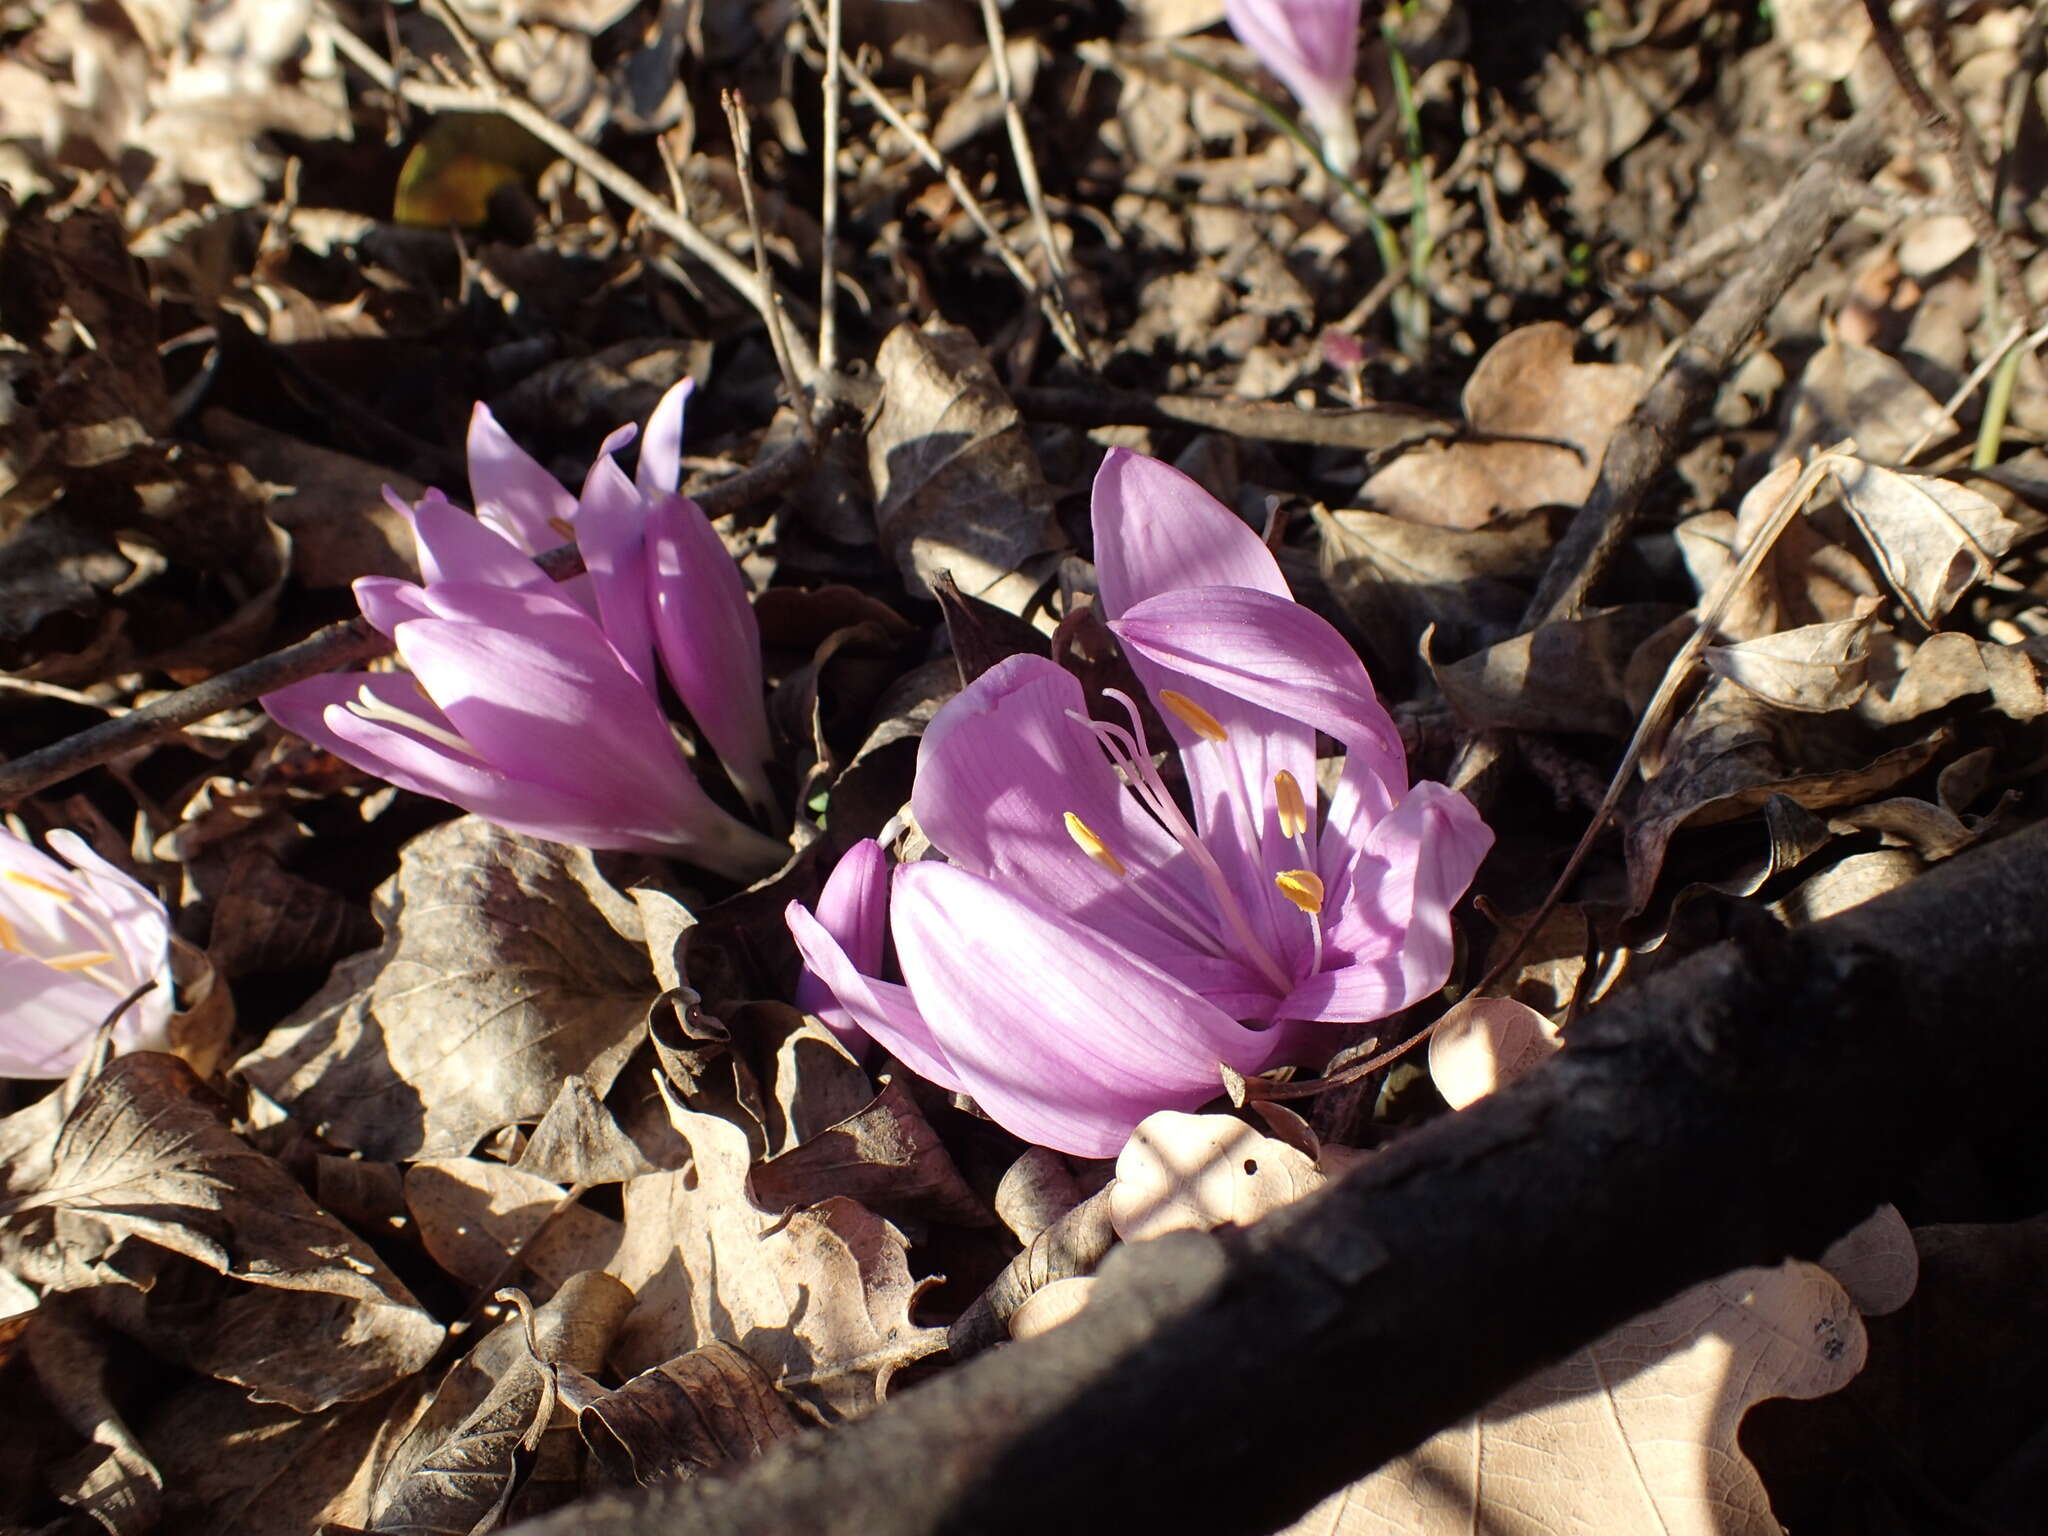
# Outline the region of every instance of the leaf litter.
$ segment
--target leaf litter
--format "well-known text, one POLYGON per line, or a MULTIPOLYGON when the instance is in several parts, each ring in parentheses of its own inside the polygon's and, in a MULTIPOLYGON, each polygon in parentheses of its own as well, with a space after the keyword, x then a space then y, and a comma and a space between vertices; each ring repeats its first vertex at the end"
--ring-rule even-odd
MULTIPOLYGON (((116 1531, 491 1530, 607 1488, 721 1474, 986 1347, 1060 1326, 1115 1243, 1251 1221, 1544 1061, 1600 998, 1720 936, 1731 903, 1794 927, 1846 909, 2031 816, 2044 757, 2048 376, 2028 349, 1999 362, 2016 315, 1951 160, 1900 117, 1857 217, 1796 276, 1675 436, 1592 604, 1542 617, 1529 604, 1571 522, 1629 447, 1688 328, 1744 269, 1805 149, 1890 87, 1864 8, 1805 0, 1754 18, 1679 0, 1583 7, 1562 32, 1455 3, 1403 7, 1358 53, 1363 210, 1208 65, 1286 99, 1208 3, 1012 7, 1001 70, 973 7, 848 4, 831 218, 818 111, 825 43, 799 14, 731 4, 97 9, 29 0, 0 70, 0 767, 320 631, 359 576, 418 576, 410 535, 377 491, 460 490, 469 409, 482 399, 565 485, 680 377, 697 380, 682 471, 752 586, 765 642, 786 867, 744 891, 683 864, 542 843, 392 789, 269 727, 249 694, 11 804, 21 830, 72 826, 167 900, 181 947, 171 1051, 86 1059, 66 1081, 7 1085, 0 1139, 0 1367, 14 1372, 0 1525, 116 1531), (1111 1165, 1024 1147, 956 1096, 846 1044, 791 1004, 797 959, 780 919, 863 836, 924 849, 908 806, 920 737, 945 699, 1015 653, 1052 654, 1097 690, 1132 676, 1092 607, 1087 484, 1112 446, 1178 462, 1269 540, 1295 591, 1360 646, 1419 777, 1461 782, 1497 830, 1448 991, 1335 1042, 1354 1060, 1436 1025, 1425 1056, 1302 1105, 1153 1116, 1111 1165), (717 105, 733 87, 753 128, 751 209, 717 105), (1615 814, 1555 906, 1543 899, 1612 784, 1615 814), (816 369, 820 292, 831 293, 836 368, 816 369), (1460 781, 1480 742, 1506 743, 1506 769, 1460 781)), ((1297 1530, 1861 1528, 1833 1489, 1859 1470, 1897 1528, 1926 1527, 1931 1489, 1992 1519, 2022 1510, 2040 1338, 2027 1259, 2045 1200, 2037 1156, 1987 1136, 1818 1259, 1721 1277, 1645 1314, 1328 1501, 1297 1530), (1904 1450, 1845 1429, 1839 1399, 1904 1450)), ((1904 23, 1990 162, 2015 169, 2038 136, 2038 17, 1992 3, 1904 23)), ((2018 176, 1996 212, 2039 302, 2041 187, 2018 176)))

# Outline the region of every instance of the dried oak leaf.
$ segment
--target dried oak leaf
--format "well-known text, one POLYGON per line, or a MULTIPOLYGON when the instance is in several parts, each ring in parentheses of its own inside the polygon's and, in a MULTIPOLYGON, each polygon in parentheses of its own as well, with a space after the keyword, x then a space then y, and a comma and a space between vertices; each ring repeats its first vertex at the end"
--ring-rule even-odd
POLYGON ((797 1421, 767 1375, 749 1355, 720 1340, 639 1373, 617 1389, 578 1408, 577 1427, 587 1447, 616 1483, 644 1486, 687 1479, 747 1461, 798 1433, 797 1421))
POLYGON ((1774 453, 1781 461, 1802 458, 1846 438, 1854 438, 1859 453, 1879 462, 1897 462, 1925 433, 1953 432, 1955 425, 1939 404, 1897 360, 1877 350, 1834 337, 1814 353, 1787 400, 1785 432, 1774 453))
POLYGON ((1319 1187, 1324 1182, 1313 1158, 1288 1143, 1266 1135, 1230 1115, 1160 1111, 1139 1123, 1116 1160, 1116 1179, 1109 1187, 1111 1219, 1117 1234, 1124 1241, 1139 1241, 1182 1230, 1207 1230, 1226 1223, 1245 1225, 1319 1187))
POLYGON ((1931 630, 1973 584, 1985 577, 2018 536, 2021 527, 1977 491, 1935 477, 1904 474, 1858 460, 1850 467, 1836 467, 1835 478, 1844 502, 1874 552, 1887 582, 1920 624, 1931 630))
POLYGON ((490 1287, 511 1279, 506 1267, 515 1255, 524 1270, 550 1292, 573 1274, 603 1269, 617 1251, 622 1231, 616 1221, 574 1202, 564 1205, 565 1187, 532 1173, 483 1159, 462 1158, 416 1162, 405 1173, 405 1198, 421 1243, 446 1272, 472 1288, 490 1287))
POLYGON ((1867 598, 1856 617, 1790 629, 1730 645, 1708 646, 1703 658, 1708 669, 1766 702, 1788 710, 1821 713, 1852 707, 1867 690, 1871 626, 1878 602, 1867 598))
POLYGON ((604 1093, 644 1034, 647 1010, 659 994, 643 942, 640 910, 600 876, 590 852, 511 834, 467 816, 430 830, 405 846, 398 873, 376 892, 375 905, 386 939, 378 949, 341 961, 322 990, 239 1063, 237 1070, 329 1142, 381 1161, 461 1156, 507 1123, 541 1118, 566 1077, 577 1074, 604 1093))
POLYGON ((1428 1070, 1438 1091, 1453 1109, 1461 1109, 1536 1066, 1563 1047, 1555 1022, 1513 998, 1466 996, 1445 1013, 1430 1037, 1427 1056, 1428 1070))
POLYGON ((967 1185, 941 1139, 899 1081, 893 1081, 859 1111, 753 1168, 748 1183, 755 1201, 767 1209, 812 1205, 832 1195, 847 1196, 879 1211, 911 1213, 968 1226, 991 1225, 991 1213, 967 1185))
POLYGON ((1016 407, 1005 394, 982 347, 967 330, 936 324, 924 329, 901 324, 883 340, 875 365, 883 386, 881 407, 868 431, 867 443, 880 537, 913 594, 928 595, 937 572, 949 570, 963 591, 1019 613, 1045 574, 1021 575, 1020 566, 1054 549, 1050 514, 1053 499, 1016 407))
POLYGON ((611 1357, 615 1368, 632 1375, 721 1339, 747 1352, 784 1390, 797 1390, 832 1413, 851 1416, 875 1405, 895 1369, 944 1347, 944 1330, 915 1326, 909 1315, 921 1286, 909 1276, 906 1240, 894 1227, 851 1200, 837 1197, 781 1216, 759 1210, 746 1195, 750 1147, 744 1130, 722 1117, 695 1113, 670 1096, 668 1116, 692 1154, 688 1169, 642 1176, 623 1186, 625 1238, 611 1268, 639 1297, 611 1357))
POLYGON ((1441 667, 1432 657, 1433 636, 1426 637, 1424 654, 1447 701, 1464 721, 1476 728, 1600 734, 1626 739, 1634 729, 1636 711, 1631 707, 1626 686, 1631 658, 1644 643, 1670 623, 1678 611, 1669 604, 1626 604, 1573 619, 1553 621, 1441 667))
MULTIPOLYGON (((40 1150, 12 1156, 0 1170, 0 1264, 43 1290, 82 1291, 101 1313, 160 1352, 248 1388, 253 1396, 310 1412, 377 1393, 419 1368, 439 1345, 443 1331, 369 1248, 313 1203, 275 1161, 255 1151, 228 1129, 217 1101, 181 1061, 158 1053, 132 1053, 50 1096, 62 1102, 62 1122, 40 1150)), ((45 1100, 0 1124, 0 1140, 14 1142, 15 1122, 42 1128, 52 1119, 45 1100)))
POLYGON ((1868 1344, 1862 1320, 1848 1294, 1824 1269, 1795 1261, 1774 1269, 1745 1269, 1695 1287, 1502 1395, 1474 1418, 1445 1431, 1327 1500, 1289 1529, 1290 1536, 1461 1536, 1475 1530, 1506 1533, 1655 1530, 1679 1536, 1778 1536, 1763 1483, 1736 1443, 1742 1415, 1767 1397, 1816 1397, 1840 1389, 1862 1368, 1868 1344))
POLYGON ((1610 438, 1634 407, 1646 384, 1642 370, 1629 364, 1575 364, 1576 333, 1559 322, 1543 322, 1508 333, 1480 359, 1463 393, 1464 415, 1473 434, 1527 440, 1429 444, 1403 455, 1368 479, 1360 495, 1377 510, 1418 522, 1457 528, 1478 528, 1501 515, 1553 504, 1577 506, 1590 494, 1610 438))

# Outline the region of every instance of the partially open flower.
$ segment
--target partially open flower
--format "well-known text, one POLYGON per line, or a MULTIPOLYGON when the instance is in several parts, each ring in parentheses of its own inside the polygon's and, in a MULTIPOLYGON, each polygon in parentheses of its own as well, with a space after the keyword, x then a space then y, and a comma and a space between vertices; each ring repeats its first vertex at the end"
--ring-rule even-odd
POLYGON ((1226 0, 1226 13, 1232 30, 1293 93, 1338 170, 1350 171, 1359 152, 1354 103, 1354 84, 1361 0, 1226 0))
POLYGON ((156 983, 121 1014, 113 1038, 121 1049, 164 1049, 173 1004, 167 912, 153 896, 69 831, 52 832, 48 840, 56 858, 0 827, 0 1077, 53 1078, 69 1073, 107 1018, 144 983, 156 983))
POLYGON ((1440 784, 1408 785, 1400 739, 1353 651, 1327 622, 1291 601, 1273 557, 1253 532, 1177 470, 1117 449, 1096 479, 1094 522, 1101 605, 1174 738, 1188 805, 1158 768, 1135 700, 1122 699, 1124 721, 1090 719, 1080 681, 1043 658, 1019 655, 991 669, 940 710, 921 743, 911 809, 944 859, 897 869, 888 900, 903 985, 876 978, 871 956, 852 952, 851 928, 791 906, 787 918, 810 971, 856 1024, 919 1074, 973 1098, 1024 1139, 1078 1155, 1108 1156, 1149 1112, 1198 1106, 1220 1090, 1222 1064, 1246 1075, 1329 1048, 1328 1024, 1368 1021, 1402 1010, 1442 986, 1453 958, 1449 914, 1493 839, 1468 802, 1440 784), (1344 765, 1327 800, 1317 794, 1317 733, 1344 747, 1344 765))
POLYGON ((661 705, 656 657, 743 796, 766 809, 768 744, 759 642, 744 581, 699 507, 675 492, 682 386, 656 407, 636 486, 611 458, 634 430, 614 432, 575 499, 511 442, 480 405, 470 436, 472 476, 481 511, 475 518, 433 491, 414 508, 395 503, 413 523, 425 585, 366 576, 354 588, 366 619, 392 638, 408 672, 343 673, 309 679, 265 696, 263 705, 279 722, 342 758, 405 788, 449 801, 512 830, 582 846, 673 854, 738 879, 754 879, 777 866, 787 848, 714 804, 693 773, 661 705), (523 550, 574 537, 585 560, 588 582, 558 588, 523 550))

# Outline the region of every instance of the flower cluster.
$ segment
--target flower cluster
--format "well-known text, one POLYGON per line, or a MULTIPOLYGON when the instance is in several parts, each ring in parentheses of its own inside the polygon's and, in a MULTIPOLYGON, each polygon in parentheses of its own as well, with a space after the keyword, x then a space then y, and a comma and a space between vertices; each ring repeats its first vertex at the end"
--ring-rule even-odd
POLYGON ((413 526, 424 584, 367 576, 353 585, 364 616, 391 639, 407 670, 335 674, 306 680, 265 696, 264 707, 283 725, 353 764, 408 789, 449 801, 508 829, 581 846, 672 854, 740 879, 758 878, 782 861, 784 846, 716 805, 693 773, 660 701, 663 673, 748 804, 767 812, 770 744, 763 699, 760 645, 745 582, 701 509, 677 493, 682 421, 687 383, 668 392, 650 416, 633 480, 613 458, 636 434, 629 424, 607 438, 577 497, 515 444, 480 403, 467 440, 474 518, 433 490, 414 507, 392 500, 413 526), (589 574, 558 588, 529 556, 572 537, 589 574))
POLYGON ((1100 605, 1172 738, 1190 808, 1161 773, 1138 700, 1118 695, 1123 720, 1092 719, 1079 680, 1045 659, 1019 655, 991 669, 940 710, 921 742, 911 810, 941 859, 907 864, 885 879, 880 848, 865 843, 836 868, 815 914, 793 903, 785 915, 808 968, 801 999, 841 1032, 861 1031, 931 1082, 967 1094, 1019 1137, 1080 1156, 1110 1156, 1147 1113, 1199 1105, 1220 1091, 1219 1063, 1246 1075, 1314 1055, 1332 1023, 1373 1020, 1405 1008, 1443 985, 1453 956, 1449 915, 1492 840, 1465 799, 1438 783, 1409 784, 1400 739, 1354 651, 1328 623, 1292 601, 1274 558, 1248 527, 1184 475, 1156 461, 1115 449, 1097 477, 1092 508, 1100 605), (1318 791, 1317 733, 1345 749, 1327 799, 1318 791), (880 977, 886 925, 904 981, 880 977))
POLYGON ((56 857, 0 827, 0 997, 5 999, 4 1026, 0 1026, 0 1077, 48 1078, 66 1075, 107 1017, 147 983, 156 983, 129 1005, 115 1026, 114 1042, 123 1049, 163 1048, 172 1007, 168 916, 160 903, 130 877, 100 857, 74 832, 54 831, 47 840, 56 857))

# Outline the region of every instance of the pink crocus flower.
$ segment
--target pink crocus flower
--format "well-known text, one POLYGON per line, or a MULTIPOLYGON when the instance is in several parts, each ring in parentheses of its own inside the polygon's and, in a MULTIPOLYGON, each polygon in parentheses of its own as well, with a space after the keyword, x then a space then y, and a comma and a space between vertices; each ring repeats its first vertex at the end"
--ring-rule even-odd
POLYGON ((68 1074, 107 1017, 145 982, 157 983, 128 1007, 115 1026, 114 1040, 121 1049, 163 1049, 173 1008, 167 913, 154 896, 68 831, 53 832, 47 840, 58 858, 0 827, 0 1077, 51 1078, 68 1074))
POLYGON ((1359 149, 1354 111, 1354 80, 1361 7, 1360 0, 1226 0, 1226 14, 1233 33, 1292 91, 1321 140, 1333 165, 1347 172, 1356 161, 1359 149))
POLYGON ((857 1026, 921 1076, 968 1095, 1019 1137, 1080 1156, 1110 1156, 1147 1113, 1196 1107, 1220 1091, 1220 1063, 1247 1074, 1328 1051, 1331 1024, 1377 1020, 1440 988, 1453 958, 1449 914, 1491 843, 1491 834, 1464 798, 1436 782, 1409 786, 1399 737, 1354 651, 1328 623, 1291 601, 1275 560, 1251 530, 1184 475, 1156 461, 1115 449, 1096 478, 1093 515, 1101 606, 1172 735, 1193 810, 1185 814, 1158 769, 1134 700, 1120 722, 1088 719, 1080 681, 1041 657, 1016 656, 988 671, 940 711, 922 741, 911 809, 940 859, 898 867, 887 890, 861 879, 859 899, 785 914, 811 976, 857 1026), (850 936, 872 931, 884 901, 904 982, 880 979, 876 944, 857 952, 850 936), (1317 793, 1317 733, 1344 747, 1344 764, 1326 801, 1317 793))
POLYGON ((742 880, 776 868, 787 848, 715 805, 693 774, 661 705, 656 658, 736 785, 754 806, 766 808, 768 744, 759 643, 743 579, 699 507, 675 493, 683 385, 656 407, 635 484, 611 456, 634 435, 630 425, 610 435, 576 499, 510 440, 479 404, 468 444, 478 517, 431 491, 416 507, 393 502, 412 522, 424 584, 367 576, 353 585, 365 618, 392 639, 407 672, 343 673, 308 679, 264 697, 264 706, 280 723, 344 759, 407 789, 449 801, 509 829, 580 846, 672 854, 742 880), (525 551, 575 538, 588 569, 588 582, 558 589, 525 551))

